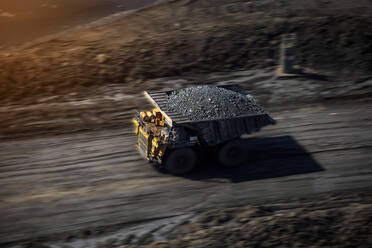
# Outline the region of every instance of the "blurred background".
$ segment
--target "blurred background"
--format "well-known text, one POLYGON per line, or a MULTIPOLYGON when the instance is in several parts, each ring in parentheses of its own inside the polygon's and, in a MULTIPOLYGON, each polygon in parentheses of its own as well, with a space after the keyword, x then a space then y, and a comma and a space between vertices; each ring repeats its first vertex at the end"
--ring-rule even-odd
POLYGON ((0 4, 0 46, 16 46, 43 36, 57 33, 79 25, 87 23, 118 12, 140 8, 152 4, 156 0, 141 0, 133 1, 111 0, 92 0, 88 1, 60 0, 24 0, 20 1, 2 0, 0 4))

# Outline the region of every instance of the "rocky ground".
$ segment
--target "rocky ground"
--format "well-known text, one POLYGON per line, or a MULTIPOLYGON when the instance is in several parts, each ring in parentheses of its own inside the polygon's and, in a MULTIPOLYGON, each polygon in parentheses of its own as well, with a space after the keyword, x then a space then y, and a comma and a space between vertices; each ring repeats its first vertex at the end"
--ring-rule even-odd
MULTIPOLYGON (((371 247, 371 189, 368 164, 371 145, 369 137, 370 119, 369 115, 372 81, 372 1, 320 0, 277 0, 248 1, 208 0, 173 0, 128 13, 120 13, 81 27, 15 48, 2 46, 0 53, 0 135, 2 141, 0 155, 2 216, 0 227, 3 243, 28 247, 83 247, 72 233, 78 233, 83 238, 100 235, 102 229, 113 231, 117 220, 134 222, 122 208, 148 218, 152 216, 152 205, 157 216, 164 216, 171 209, 176 213, 190 204, 179 197, 179 191, 188 194, 189 200, 204 209, 191 209, 192 217, 188 216, 159 237, 156 231, 129 235, 124 239, 94 243, 88 247, 133 247, 137 246, 160 247, 289 247, 371 247), (262 202, 245 206, 227 208, 221 203, 229 200, 233 194, 218 182, 220 174, 212 176, 213 186, 206 182, 196 183, 199 179, 164 178, 155 172, 146 172, 144 162, 126 145, 124 154, 119 145, 133 143, 129 136, 121 137, 118 130, 127 125, 136 108, 144 108, 143 90, 178 88, 201 84, 239 84, 246 89, 275 117, 286 116, 283 124, 272 135, 294 135, 326 169, 312 176, 298 176, 294 179, 275 170, 277 164, 289 167, 306 164, 302 158, 293 163, 292 153, 277 153, 276 139, 268 141, 273 161, 269 170, 260 172, 257 178, 248 173, 247 184, 238 184, 232 179, 228 184, 229 188, 249 190, 246 195, 232 201, 236 206, 265 192, 262 202), (297 36, 297 62, 304 72, 300 77, 279 79, 275 75, 281 33, 295 32, 297 36), (219 194, 219 208, 215 208, 213 199, 203 206, 203 200, 208 198, 200 187, 211 187, 212 196, 219 194), (340 192, 321 195, 314 194, 319 180, 328 187, 325 191, 341 188, 340 192), (285 192, 264 188, 267 182, 276 183, 267 173, 277 177, 285 192), (293 191, 304 197, 306 191, 315 195, 302 200, 289 198, 293 191), (162 205, 166 199, 177 199, 176 207, 162 205), (178 189, 170 192, 163 190, 171 181, 178 189), (91 222, 98 226, 96 232, 84 228, 91 222), (274 192, 280 202, 268 203, 274 192), (158 185, 155 195, 153 191, 154 179, 158 185), (138 198, 138 189, 143 190, 143 197, 138 198), (162 196, 156 203, 152 196, 162 196), (190 193, 184 184, 194 188, 190 193), (360 184, 363 189, 359 191, 355 186, 360 184), (42 134, 49 138, 39 140, 42 134), (98 129, 105 133, 101 138, 98 129), (344 188, 354 188, 348 193, 344 188)), ((278 143, 284 149, 292 149, 289 143, 278 143)), ((12 18, 7 14, 1 10, 0 18, 12 18)), ((267 144, 262 146, 262 153, 266 151, 267 144)), ((258 165, 267 163, 258 161, 258 165)))
MULTIPOLYGON (((138 237, 130 236, 124 241, 132 244, 118 247, 160 247, 164 248, 175 247, 284 247, 370 247, 372 243, 372 227, 371 192, 366 194, 360 193, 336 195, 325 195, 312 199, 303 199, 258 206, 245 206, 221 209, 215 209, 198 214, 195 221, 183 223, 178 226, 167 235, 168 239, 164 241, 153 241, 155 236, 148 234, 138 237)), ((111 247, 106 244, 101 247, 111 247)))

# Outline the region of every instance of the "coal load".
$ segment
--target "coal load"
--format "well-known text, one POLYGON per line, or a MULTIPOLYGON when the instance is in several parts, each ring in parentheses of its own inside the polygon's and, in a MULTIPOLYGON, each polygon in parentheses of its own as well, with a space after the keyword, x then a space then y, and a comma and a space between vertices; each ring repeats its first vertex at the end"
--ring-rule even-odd
POLYGON ((243 115, 256 114, 261 114, 265 112, 250 95, 245 95, 238 92, 220 87, 212 86, 198 86, 195 87, 178 90, 171 93, 168 97, 167 107, 169 111, 176 112, 193 121, 220 119, 231 118, 243 115))

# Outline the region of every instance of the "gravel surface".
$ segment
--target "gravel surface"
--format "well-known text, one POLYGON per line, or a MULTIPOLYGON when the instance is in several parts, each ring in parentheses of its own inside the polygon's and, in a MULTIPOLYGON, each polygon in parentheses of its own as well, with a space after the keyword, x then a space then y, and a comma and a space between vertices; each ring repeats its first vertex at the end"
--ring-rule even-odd
POLYGON ((188 88, 172 92, 169 96, 168 101, 168 110, 179 113, 192 120, 206 120, 235 117, 240 115, 253 114, 261 114, 265 112, 255 101, 252 96, 248 95, 246 96, 240 93, 220 87, 212 86, 198 86, 196 87, 188 88))

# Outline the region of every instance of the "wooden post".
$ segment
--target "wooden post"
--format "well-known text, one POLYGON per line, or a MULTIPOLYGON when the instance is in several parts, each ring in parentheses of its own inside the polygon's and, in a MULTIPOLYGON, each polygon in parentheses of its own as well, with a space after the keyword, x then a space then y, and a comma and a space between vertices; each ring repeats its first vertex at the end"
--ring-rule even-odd
POLYGON ((288 74, 293 74, 294 70, 293 65, 294 67, 296 53, 295 49, 296 41, 296 35, 294 34, 283 34, 281 38, 280 53, 280 69, 281 73, 288 74))

